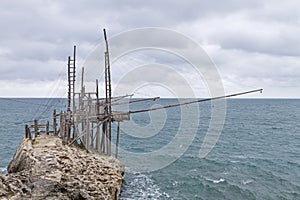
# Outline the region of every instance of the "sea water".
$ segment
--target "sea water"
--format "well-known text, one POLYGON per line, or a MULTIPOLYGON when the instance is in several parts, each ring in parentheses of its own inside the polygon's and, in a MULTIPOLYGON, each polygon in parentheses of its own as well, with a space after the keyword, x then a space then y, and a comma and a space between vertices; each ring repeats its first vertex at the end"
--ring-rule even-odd
MULTIPOLYGON (((155 170, 143 171, 126 169, 120 199, 126 200, 133 199, 260 199, 300 199, 300 99, 228 99, 224 127, 216 144, 210 153, 204 158, 199 158, 199 151, 204 138, 207 133, 211 119, 211 109, 212 105, 208 102, 199 104, 199 114, 197 130, 192 130, 194 126, 187 130, 196 133, 191 143, 182 154, 167 165, 155 170)), ((52 112, 55 107, 59 111, 65 109, 66 99, 7 99, 1 98, 0 103, 1 112, 0 117, 0 173, 6 173, 6 168, 21 140, 24 135, 24 125, 32 123, 34 119, 51 120, 52 112)), ((166 109, 163 123, 155 122, 150 113, 131 114, 131 120, 135 125, 139 125, 139 131, 153 129, 157 133, 148 136, 138 137, 123 129, 128 122, 121 122, 120 148, 138 154, 148 154, 162 149, 173 141, 182 122, 181 107, 166 109), (153 126, 153 122, 156 127, 160 127, 158 131, 153 126)), ((157 102, 134 105, 130 106, 129 110, 135 110, 153 107, 154 104, 168 105, 179 102, 175 99, 161 99, 157 102)), ((173 156, 167 152, 163 157, 156 157, 163 162, 173 156)), ((120 154, 119 160, 126 162, 126 154, 120 154)), ((191 121, 183 121, 192 124, 195 116, 191 115, 191 121)), ((114 124, 113 133, 117 129, 114 124)), ((150 164, 154 160, 147 160, 150 164)))

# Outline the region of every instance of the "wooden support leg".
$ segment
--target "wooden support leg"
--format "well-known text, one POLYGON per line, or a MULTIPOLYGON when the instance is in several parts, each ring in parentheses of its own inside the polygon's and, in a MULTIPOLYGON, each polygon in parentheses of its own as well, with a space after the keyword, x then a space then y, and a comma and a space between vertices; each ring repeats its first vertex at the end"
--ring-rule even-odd
POLYGON ((100 126, 98 122, 97 126, 96 135, 96 150, 99 151, 100 151, 100 126))
POLYGON ((90 124, 88 120, 87 119, 86 128, 86 150, 88 151, 90 147, 90 124))
POLYGON ((101 146, 100 147, 103 154, 105 154, 106 145, 105 144, 106 139, 105 136, 106 135, 105 130, 106 122, 103 122, 102 127, 102 133, 101 142, 101 146))
POLYGON ((119 141, 120 127, 120 123, 118 120, 117 126, 117 130, 116 145, 116 149, 115 156, 117 159, 118 155, 118 149, 119 141))
MULTIPOLYGON (((86 123, 85 119, 82 119, 82 133, 84 131, 86 127, 86 123)), ((82 137, 82 141, 85 146, 86 144, 86 137, 84 134, 82 137)))
POLYGON ((94 124, 92 121, 91 125, 91 129, 90 142, 91 147, 94 147, 94 124))
POLYGON ((49 135, 49 121, 47 121, 46 128, 45 133, 46 131, 46 135, 49 135))
POLYGON ((25 128, 25 138, 29 138, 28 131, 28 125, 26 123, 25 128))
POLYGON ((54 108, 53 115, 53 135, 56 136, 57 136, 57 129, 56 116, 56 111, 54 108))
POLYGON ((106 128, 108 128, 108 124, 106 122, 105 127, 105 133, 106 137, 105 135, 106 139, 106 154, 109 155, 109 147, 110 149, 109 144, 110 142, 109 139, 108 135, 109 137, 108 133, 108 129, 106 128))
POLYGON ((39 129, 38 128, 38 120, 34 120, 34 126, 35 138, 37 138, 39 129))
POLYGON ((27 130, 28 134, 30 140, 32 140, 32 137, 31 132, 28 126, 27 130))
POLYGON ((64 131, 63 128, 64 130, 63 123, 63 114, 61 111, 60 116, 60 135, 62 139, 63 137, 64 131))

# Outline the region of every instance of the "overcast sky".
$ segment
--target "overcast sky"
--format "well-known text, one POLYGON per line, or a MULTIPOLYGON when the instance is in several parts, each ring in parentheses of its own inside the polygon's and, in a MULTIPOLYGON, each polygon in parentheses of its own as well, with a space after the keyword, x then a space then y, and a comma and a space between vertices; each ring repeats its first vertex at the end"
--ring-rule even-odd
MULTIPOLYGON (((226 93, 237 92, 260 88, 264 88, 264 95, 249 95, 248 97, 300 98, 300 11, 300 1, 296 0, 283 1, 277 0, 253 0, 249 1, 239 0, 213 0, 209 1, 195 0, 184 1, 180 0, 157 0, 145 1, 135 0, 109 1, 101 0, 87 1, 79 0, 75 1, 67 0, 27 0, 23 1, 9 0, 1 0, 0 7, 0 97, 50 97, 66 95, 65 78, 67 56, 72 53, 72 48, 75 43, 78 47, 79 66, 103 39, 102 34, 102 28, 106 28, 110 37, 133 29, 148 27, 159 27, 173 30, 190 38, 195 41, 204 49, 215 64, 220 74, 226 93)), ((168 59, 157 63, 168 64, 168 59)), ((148 60, 151 54, 146 52, 148 60)), ((190 73, 191 79, 196 78, 190 73)), ((140 52, 136 57, 142 56, 140 52)), ((186 75, 189 80, 189 74, 186 75)))

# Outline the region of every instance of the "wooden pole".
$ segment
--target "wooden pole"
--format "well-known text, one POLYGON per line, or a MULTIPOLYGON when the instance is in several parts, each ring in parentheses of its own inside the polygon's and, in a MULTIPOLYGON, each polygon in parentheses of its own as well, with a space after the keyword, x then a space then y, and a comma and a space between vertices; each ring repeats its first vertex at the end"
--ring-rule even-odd
MULTIPOLYGON (((84 118, 83 120, 84 110, 84 104, 83 100, 85 91, 84 86, 84 67, 82 67, 81 85, 81 89, 79 97, 79 110, 80 114, 79 118, 80 116, 81 126, 81 132, 83 132, 85 127, 84 118)), ((85 145, 86 141, 85 143, 85 138, 87 137, 83 136, 82 136, 81 140, 84 145, 85 145)))
POLYGON ((258 90, 254 90, 238 93, 222 96, 215 97, 204 99, 197 100, 181 103, 168 105, 166 106, 156 107, 148 109, 137 110, 133 111, 129 111, 129 114, 144 112, 147 112, 157 110, 168 108, 180 106, 185 105, 197 103, 208 101, 211 101, 221 99, 237 96, 238 96, 251 93, 258 92, 262 93, 263 89, 256 89, 258 90))
POLYGON ((99 151, 100 151, 100 125, 98 121, 97 125, 96 136, 96 150, 99 151))
POLYGON ((27 127, 27 129, 28 135, 30 140, 32 140, 32 137, 31 132, 29 127, 27 127))
POLYGON ((46 135, 49 135, 49 121, 47 121, 46 125, 46 129, 45 132, 46 130, 46 135))
POLYGON ((100 120, 100 110, 99 106, 100 108, 99 95, 98 80, 97 78, 96 83, 96 109, 97 123, 96 138, 96 150, 99 151, 100 149, 100 122, 99 124, 100 120))
MULTIPOLYGON (((85 93, 84 92, 84 67, 82 67, 82 71, 81 82, 81 94, 85 93)), ((82 94, 82 96, 83 96, 83 95, 82 94)))
POLYGON ((63 123, 63 114, 61 110, 60 115, 60 135, 62 139, 63 137, 64 131, 63 128, 64 130, 63 123))
POLYGON ((91 122, 91 131, 90 135, 91 133, 90 138, 90 144, 93 148, 94 146, 94 124, 95 123, 91 122))
POLYGON ((109 137, 108 133, 109 135, 108 130, 108 124, 106 121, 105 126, 105 133, 106 137, 105 135, 106 141, 106 154, 109 155, 110 155, 110 149, 109 142, 110 144, 109 137))
POLYGON ((63 112, 63 138, 64 142, 67 134, 66 130, 67 131, 66 115, 66 114, 67 113, 63 112))
POLYGON ((109 54, 108 43, 105 29, 103 29, 105 42, 106 46, 105 57, 105 81, 106 99, 106 111, 105 113, 108 118, 108 121, 106 127, 107 145, 107 154, 110 155, 111 155, 111 131, 112 119, 111 100, 111 80, 110 65, 109 54))
POLYGON ((71 111, 70 111, 66 113, 66 127, 67 125, 66 129, 67 127, 67 132, 66 133, 67 139, 70 139, 71 135, 71 119, 72 121, 71 116, 71 111))
POLYGON ((57 118, 56 114, 56 110, 54 108, 53 115, 53 132, 54 136, 57 136, 57 129, 56 116, 57 118))
POLYGON ((117 131, 116 146, 116 151, 115 156, 117 159, 118 155, 118 149, 119 141, 120 127, 120 123, 118 120, 117 127, 117 131))
POLYGON ((88 151, 90 147, 90 124, 88 119, 87 118, 86 129, 86 150, 88 151))
POLYGON ((38 120, 34 120, 34 126, 35 138, 37 138, 38 134, 38 130, 39 132, 38 127, 38 120))
MULTIPOLYGON (((87 125, 86 120, 87 119, 82 119, 82 133, 84 131, 87 125)), ((83 144, 86 145, 86 134, 82 136, 83 144)))
POLYGON ((73 125, 73 139, 77 138, 77 128, 78 122, 77 124, 78 119, 76 106, 75 108, 74 106, 75 110, 72 111, 72 115, 73 125))
POLYGON ((29 138, 28 131, 28 125, 26 123, 25 128, 25 138, 29 138))
POLYGON ((106 146, 105 143, 106 140, 105 137, 106 134, 105 131, 106 122, 103 122, 102 125, 102 130, 101 145, 100 144, 101 151, 104 155, 105 153, 106 146))

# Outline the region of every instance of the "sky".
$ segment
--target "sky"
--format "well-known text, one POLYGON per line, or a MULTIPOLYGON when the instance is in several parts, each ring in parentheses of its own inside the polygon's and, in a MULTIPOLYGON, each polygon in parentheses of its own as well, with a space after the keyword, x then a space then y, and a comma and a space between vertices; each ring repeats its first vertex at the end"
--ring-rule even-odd
MULTIPOLYGON (((66 97, 66 75, 67 57, 72 54, 73 44, 78 46, 78 66, 83 65, 95 49, 103 40, 102 28, 106 28, 109 38, 113 38, 134 30, 153 27, 157 29, 173 31, 192 40, 202 48, 214 64, 219 74, 226 94, 262 88, 264 93, 245 96, 252 98, 300 98, 300 11, 300 1, 296 0, 283 1, 277 0, 254 0, 250 1, 238 0, 213 0, 209 1, 199 0, 167 0, 163 1, 155 0, 150 1, 128 0, 117 1, 111 0, 72 1, 68 0, 27 0, 23 1, 9 0, 2 0, 0 8, 0 97, 66 97)), ((147 78, 159 74, 156 78, 171 80, 168 84, 181 91, 186 89, 179 84, 175 85, 176 80, 181 80, 184 74, 185 84, 191 86, 196 97, 211 93, 212 91, 205 93, 205 79, 197 81, 200 77, 186 67, 188 63, 182 63, 182 59, 174 58, 158 51, 144 49, 124 56, 113 63, 119 66, 113 69, 113 85, 123 78, 132 74, 127 81, 139 79, 151 81, 155 79, 147 78), (150 66, 139 74, 137 68, 126 68, 126 65, 150 66), (180 77, 172 79, 172 71, 180 77), (169 66, 175 66, 172 70, 169 66), (171 70, 159 70, 162 68, 171 70)), ((139 83, 139 89, 132 89, 142 96, 154 96, 158 95, 168 97, 173 91, 167 91, 168 87, 159 87, 165 83, 148 84, 144 81, 139 83)), ((142 45, 144 41, 155 41, 160 40, 149 31, 144 35, 135 36, 136 40, 131 41, 142 45)), ((171 45, 173 49, 186 49, 190 47, 170 39, 171 44, 167 44, 166 40, 162 39, 162 46, 171 45)), ((124 48, 125 43, 118 43, 120 48, 124 48)), ((189 48, 189 53, 193 54, 193 49, 189 48)))

